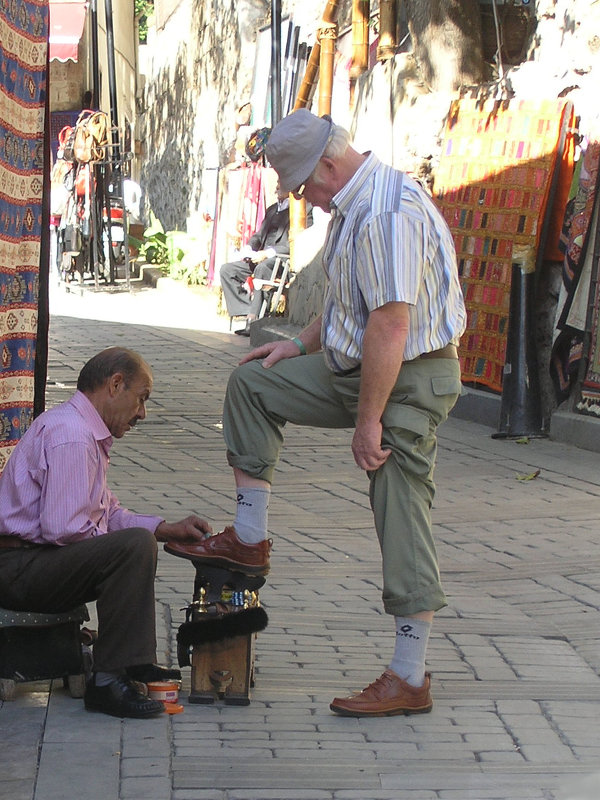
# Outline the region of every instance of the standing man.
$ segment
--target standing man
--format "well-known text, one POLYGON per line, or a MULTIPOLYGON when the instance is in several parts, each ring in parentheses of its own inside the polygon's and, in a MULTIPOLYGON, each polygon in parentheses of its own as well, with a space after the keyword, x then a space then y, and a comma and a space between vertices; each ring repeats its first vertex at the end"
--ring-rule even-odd
POLYGON ((237 489, 237 515, 233 526, 197 545, 169 544, 166 549, 173 553, 258 574, 268 572, 270 547, 266 532, 269 492, 282 441, 282 425, 287 421, 302 425, 353 429, 352 450, 356 464, 368 475, 371 505, 383 559, 383 602, 385 611, 395 617, 396 645, 388 670, 357 695, 333 699, 331 710, 348 716, 378 716, 431 711, 430 676, 425 671, 426 650, 434 612, 445 606, 430 518, 434 491, 433 474, 436 452, 436 427, 445 419, 459 396, 461 383, 456 349, 466 321, 451 232, 429 196, 407 175, 381 163, 373 153, 358 153, 349 143, 349 134, 326 117, 318 118, 304 108, 289 115, 274 128, 267 145, 267 156, 279 175, 281 187, 332 214, 323 256, 327 282, 322 315, 292 340, 272 342, 252 350, 230 377, 224 408, 224 435, 237 489))
POLYGON ((11 610, 59 613, 91 601, 97 602, 98 638, 94 646, 94 674, 84 693, 85 708, 121 717, 147 718, 164 712, 164 705, 143 695, 135 683, 182 678, 179 671, 156 665, 156 645, 154 583, 157 559, 157 541, 197 542, 212 529, 205 521, 193 515, 177 523, 168 523, 160 517, 136 514, 122 507, 106 483, 110 445, 146 417, 146 405, 153 383, 151 369, 139 354, 119 346, 102 351, 85 364, 79 375, 76 393, 67 401, 37 417, 14 450, 0 479, 0 605, 11 610))

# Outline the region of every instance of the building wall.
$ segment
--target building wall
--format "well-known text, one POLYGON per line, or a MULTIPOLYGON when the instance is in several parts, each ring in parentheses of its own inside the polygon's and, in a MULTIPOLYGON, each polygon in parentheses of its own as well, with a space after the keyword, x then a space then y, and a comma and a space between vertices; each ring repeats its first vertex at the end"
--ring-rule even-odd
MULTIPOLYGON (((117 93, 117 109, 119 124, 122 130, 126 119, 135 130, 136 124, 137 60, 137 27, 135 22, 133 0, 119 0, 113 3, 113 25, 115 72, 115 82, 117 93)), ((90 14, 88 9, 82 38, 79 45, 77 62, 69 61, 63 63, 55 60, 50 62, 50 111, 79 110, 83 108, 85 93, 92 90, 92 46, 90 14)), ((98 2, 98 55, 101 86, 99 108, 109 113, 110 107, 105 7, 103 2, 98 2)))
POLYGON ((166 229, 185 229, 188 218, 201 211, 204 199, 213 194, 216 169, 228 162, 236 135, 235 121, 237 109, 248 99, 251 87, 257 29, 267 22, 268 0, 242 0, 219 3, 214 0, 169 0, 165 7, 163 0, 156 0, 155 25, 149 32, 140 130, 144 146, 142 182, 148 204, 166 229))

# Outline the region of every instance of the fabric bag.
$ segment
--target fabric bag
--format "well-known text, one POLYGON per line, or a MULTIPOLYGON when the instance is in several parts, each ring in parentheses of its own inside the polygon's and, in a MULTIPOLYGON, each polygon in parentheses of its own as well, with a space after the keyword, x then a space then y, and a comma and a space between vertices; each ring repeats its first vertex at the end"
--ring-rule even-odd
POLYGON ((73 151, 75 159, 82 163, 104 160, 105 155, 105 148, 108 143, 108 125, 107 116, 104 112, 84 110, 79 116, 75 128, 73 151))
POLYGON ((76 255, 80 253, 82 248, 82 237, 80 228, 78 224, 67 224, 64 230, 63 237, 64 246, 63 247, 63 252, 73 255, 76 255))
POLYGON ((65 126, 60 132, 58 138, 59 143, 58 156, 59 160, 61 158, 68 162, 72 162, 74 159, 74 154, 73 150, 75 135, 75 129, 70 126, 65 126))

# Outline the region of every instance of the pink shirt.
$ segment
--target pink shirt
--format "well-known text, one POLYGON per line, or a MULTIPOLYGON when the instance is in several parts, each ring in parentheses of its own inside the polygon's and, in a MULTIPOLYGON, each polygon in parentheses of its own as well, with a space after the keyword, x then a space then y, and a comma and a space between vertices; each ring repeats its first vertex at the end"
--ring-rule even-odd
POLYGON ((69 400, 45 412, 36 418, 11 455, 0 478, 0 534, 15 534, 23 539, 36 543, 64 545, 129 527, 144 527, 153 532, 164 518, 133 513, 121 507, 118 500, 108 487, 106 480, 112 436, 96 409, 84 394, 78 391, 69 400))

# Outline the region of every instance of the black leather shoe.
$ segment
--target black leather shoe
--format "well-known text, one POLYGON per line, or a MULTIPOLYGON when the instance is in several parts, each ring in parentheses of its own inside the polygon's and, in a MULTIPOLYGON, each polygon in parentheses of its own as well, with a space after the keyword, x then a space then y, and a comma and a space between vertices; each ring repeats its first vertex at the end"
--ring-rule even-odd
POLYGON ((108 685, 99 687, 94 684, 93 680, 88 684, 84 696, 84 705, 87 710, 100 712, 122 718, 135 718, 142 719, 156 716, 165 712, 165 707, 162 701, 150 699, 139 692, 131 681, 123 677, 118 677, 108 685))
POLYGON ((126 668, 126 673, 128 677, 136 681, 146 684, 151 682, 172 680, 181 681, 182 677, 179 669, 169 668, 154 664, 143 664, 126 668))
POLYGON ((250 336, 250 324, 247 320, 245 327, 244 328, 236 329, 234 333, 241 336, 248 337, 250 336))

